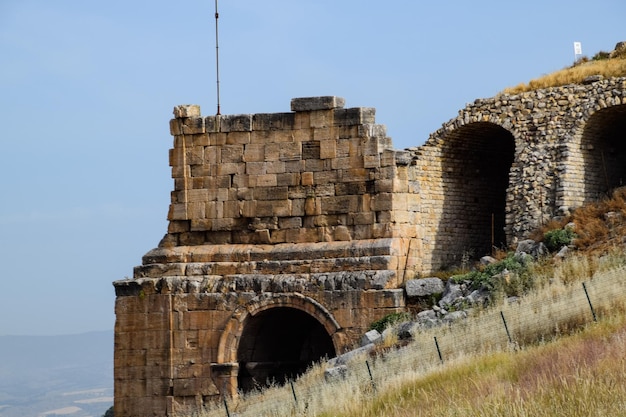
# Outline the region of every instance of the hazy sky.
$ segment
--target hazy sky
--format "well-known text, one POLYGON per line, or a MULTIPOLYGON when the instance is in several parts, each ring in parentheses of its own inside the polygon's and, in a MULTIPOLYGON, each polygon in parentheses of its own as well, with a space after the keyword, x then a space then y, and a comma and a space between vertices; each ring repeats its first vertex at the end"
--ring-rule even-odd
MULTIPOLYGON (((0 334, 63 334, 114 328, 114 289, 110 282, 132 276, 133 267, 140 264, 142 255, 157 245, 166 231, 169 196, 173 187, 168 164, 168 151, 172 143, 168 125, 175 104, 201 104, 204 116, 216 113, 214 0, 183 0, 0 0, 0 112, 2 160, 0 171, 2 198, 0 208, 0 334)), ((347 107, 377 107, 377 123, 386 125, 396 149, 420 144, 467 103, 571 64, 574 59, 573 42, 580 41, 585 55, 612 50, 616 42, 626 40, 624 0, 534 0, 516 1, 474 0, 405 1, 331 0, 223 0, 219 1, 221 96, 222 114, 290 111, 290 98, 327 95, 344 96, 347 107)))

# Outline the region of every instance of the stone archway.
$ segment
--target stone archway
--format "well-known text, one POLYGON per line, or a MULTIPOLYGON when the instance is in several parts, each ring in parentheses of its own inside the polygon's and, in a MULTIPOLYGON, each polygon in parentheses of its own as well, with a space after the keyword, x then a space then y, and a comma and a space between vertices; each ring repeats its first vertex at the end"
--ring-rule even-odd
POLYGON ((237 352, 237 356, 239 367, 238 388, 243 391, 248 391, 253 389, 267 386, 273 383, 281 384, 302 374, 313 363, 325 357, 335 357, 335 350, 332 339, 321 324, 312 316, 301 310, 285 307, 275 307, 264 311, 254 316, 249 316, 244 325, 237 352))
POLYGON ((582 203, 586 203, 600 199, 610 194, 611 190, 626 184, 626 104, 602 109, 591 115, 583 130, 580 144, 583 163, 584 190, 582 203))
POLYGON ((499 125, 489 122, 477 122, 464 125, 447 133, 442 139, 441 153, 442 185, 441 216, 437 231, 434 257, 440 257, 440 265, 445 266, 458 264, 463 257, 474 259, 492 252, 493 247, 505 247, 507 243, 506 226, 506 198, 515 151, 515 139, 512 133, 499 125))
POLYGON ((327 309, 316 301, 299 293, 282 294, 264 293, 255 298, 248 304, 237 309, 230 318, 220 339, 218 354, 218 362, 213 367, 220 391, 225 394, 235 395, 238 390, 245 391, 266 385, 267 381, 281 383, 302 373, 311 364, 325 357, 334 357, 341 344, 342 337, 340 326, 327 309))

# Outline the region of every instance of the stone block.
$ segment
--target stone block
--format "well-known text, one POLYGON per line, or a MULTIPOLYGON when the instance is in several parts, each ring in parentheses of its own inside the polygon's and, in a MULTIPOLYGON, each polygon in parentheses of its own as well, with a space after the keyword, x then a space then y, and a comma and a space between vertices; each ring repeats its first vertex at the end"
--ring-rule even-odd
POLYGON ((220 116, 220 132, 252 131, 252 115, 248 114, 243 114, 241 115, 232 115, 220 116))
POLYGON ((408 297, 422 297, 431 296, 436 294, 440 294, 444 292, 445 286, 442 280, 433 276, 432 278, 428 278, 416 279, 408 280, 405 284, 405 290, 408 297))
POLYGON ((314 184, 314 173, 312 172, 303 172, 301 178, 301 184, 304 186, 310 186, 314 184))
POLYGON ((191 118, 179 119, 181 121, 180 128, 183 134, 187 135, 200 134, 205 133, 204 123, 204 119, 200 117, 189 117, 191 118))
POLYGON ((200 117, 201 113, 199 105, 179 105, 174 107, 173 113, 175 118, 181 118, 200 117))
POLYGON ((366 124, 371 124, 375 123, 375 108, 358 107, 360 108, 338 109, 334 110, 334 124, 337 126, 346 126, 366 124))
POLYGON ((238 132, 231 132, 227 134, 226 140, 226 144, 249 144, 250 142, 250 132, 242 132, 236 131, 238 132))
POLYGON ((243 161, 248 162, 261 162, 265 160, 265 144, 250 143, 246 144, 244 148, 243 161))
POLYGON ((334 158, 337 156, 336 145, 336 141, 334 140, 322 140, 324 141, 320 141, 320 158, 323 159, 327 159, 334 158))
POLYGON ((253 123, 253 130, 289 130, 294 128, 295 118, 295 113, 270 113, 268 114, 254 114, 252 119, 253 123))
POLYGON ((300 142, 294 142, 290 143, 282 143, 279 149, 279 161, 291 161, 298 160, 302 159, 302 150, 301 146, 302 146, 300 142))
POLYGON ((345 99, 334 96, 322 96, 318 97, 294 98, 291 101, 291 111, 296 112, 301 112, 317 110, 325 110, 343 108, 345 104, 345 99))
POLYGON ((230 163, 243 162, 243 152, 244 146, 240 144, 235 145, 224 145, 221 149, 221 163, 230 163))

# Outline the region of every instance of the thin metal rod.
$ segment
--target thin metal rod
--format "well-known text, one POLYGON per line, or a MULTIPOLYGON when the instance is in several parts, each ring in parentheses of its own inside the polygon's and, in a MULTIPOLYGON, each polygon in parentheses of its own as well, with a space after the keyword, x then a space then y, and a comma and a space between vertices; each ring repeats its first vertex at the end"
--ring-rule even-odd
POLYGON ((435 344, 438 354, 441 364, 444 364, 442 355, 438 342, 437 338, 435 335, 434 340, 435 344))
POLYGON ((596 314, 594 309, 589 295, 584 281, 582 284, 587 300, 591 310, 594 322, 597 322, 597 319, 596 314))
POLYGON ((219 49, 218 26, 218 21, 219 17, 218 8, 218 0, 215 0, 215 28, 216 50, 216 68, 217 90, 217 111, 216 115, 221 115, 220 102, 220 87, 219 64, 219 49))
POLYGON ((509 343, 513 343, 513 341, 510 333, 508 327, 505 317, 502 311, 501 312, 501 317, 504 324, 504 326, 509 342, 509 343))

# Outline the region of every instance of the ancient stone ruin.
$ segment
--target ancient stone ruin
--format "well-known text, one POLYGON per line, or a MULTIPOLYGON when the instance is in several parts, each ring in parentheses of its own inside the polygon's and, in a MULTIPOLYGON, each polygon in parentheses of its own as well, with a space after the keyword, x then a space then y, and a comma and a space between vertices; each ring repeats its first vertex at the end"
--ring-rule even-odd
POLYGON ((269 380, 281 382, 298 375, 313 361, 337 355, 352 347, 378 318, 406 309, 405 281, 458 263, 462 256, 478 257, 515 242, 541 223, 601 196, 626 179, 626 78, 619 78, 479 100, 463 109, 419 147, 395 151, 383 125, 376 124, 374 108, 345 108, 344 100, 337 97, 294 98, 288 113, 201 117, 199 106, 177 106, 169 126, 175 142, 169 158, 174 181, 167 233, 157 247, 145 254, 132 279, 116 281, 115 371, 115 416, 178 416, 201 408, 206 402, 265 384, 269 380))

